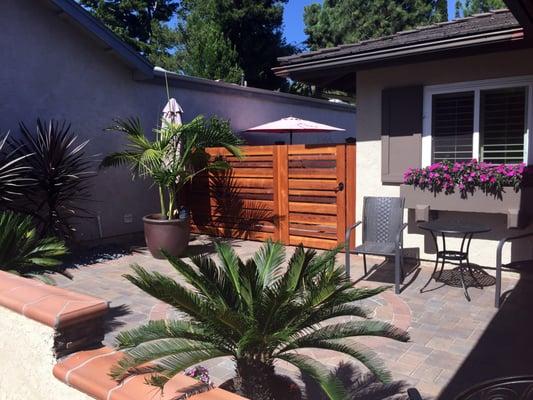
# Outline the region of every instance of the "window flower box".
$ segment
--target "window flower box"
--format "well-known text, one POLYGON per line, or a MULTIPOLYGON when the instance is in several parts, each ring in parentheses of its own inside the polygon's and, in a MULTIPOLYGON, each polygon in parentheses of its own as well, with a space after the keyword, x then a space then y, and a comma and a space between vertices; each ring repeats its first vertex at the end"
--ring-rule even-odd
POLYGON ((507 214, 507 228, 515 228, 525 226, 528 217, 525 209, 528 199, 533 199, 530 185, 525 185, 525 168, 524 164, 510 165, 498 165, 482 163, 473 160, 465 163, 457 163, 445 162, 437 163, 425 168, 409 169, 404 175, 404 183, 400 188, 401 195, 405 200, 406 207, 415 210, 415 220, 420 221, 428 221, 430 210, 485 213, 507 214))

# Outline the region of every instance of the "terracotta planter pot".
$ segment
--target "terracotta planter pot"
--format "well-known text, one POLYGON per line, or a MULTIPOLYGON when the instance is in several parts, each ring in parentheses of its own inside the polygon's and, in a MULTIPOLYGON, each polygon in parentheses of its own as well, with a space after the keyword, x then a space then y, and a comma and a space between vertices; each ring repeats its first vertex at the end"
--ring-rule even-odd
POLYGON ((177 257, 183 255, 187 248, 190 237, 190 222, 189 218, 185 219, 174 219, 170 220, 166 219, 160 214, 153 214, 143 217, 144 226, 145 240, 149 250, 153 257, 160 259, 164 259, 161 249, 172 255, 177 257))

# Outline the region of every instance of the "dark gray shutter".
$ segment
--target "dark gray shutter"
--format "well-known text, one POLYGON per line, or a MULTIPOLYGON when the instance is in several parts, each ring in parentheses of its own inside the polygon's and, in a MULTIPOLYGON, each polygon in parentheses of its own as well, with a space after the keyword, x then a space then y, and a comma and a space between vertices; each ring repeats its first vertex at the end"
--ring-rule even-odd
POLYGON ((420 167, 422 152, 421 146, 422 140, 423 96, 423 86, 410 86, 386 89, 382 93, 382 183, 401 183, 403 179, 403 173, 410 167, 420 167))

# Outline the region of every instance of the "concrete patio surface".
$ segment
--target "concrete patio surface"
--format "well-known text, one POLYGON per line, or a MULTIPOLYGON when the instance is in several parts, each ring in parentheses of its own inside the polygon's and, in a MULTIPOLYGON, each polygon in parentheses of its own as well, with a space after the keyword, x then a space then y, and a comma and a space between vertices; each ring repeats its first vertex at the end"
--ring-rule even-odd
MULTIPOLYGON (((436 397, 448 383, 474 347, 497 312, 493 305, 494 299, 494 280, 490 275, 479 273, 478 278, 486 287, 482 289, 470 287, 469 291, 472 301, 467 301, 453 271, 453 266, 448 266, 441 278, 449 284, 432 281, 422 294, 420 289, 428 279, 433 269, 433 263, 424 262, 419 265, 407 263, 407 269, 412 269, 405 281, 406 286, 400 296, 395 295, 392 289, 374 298, 365 301, 364 306, 373 311, 374 318, 390 322, 410 332, 411 340, 408 344, 380 338, 362 338, 361 342, 371 347, 381 356, 392 373, 395 380, 405 381, 407 385, 416 387, 428 398, 436 397)), ((130 272, 129 265, 137 263, 146 268, 178 277, 167 261, 153 259, 145 248, 140 248, 131 254, 117 259, 69 270, 73 277, 72 281, 60 275, 54 277, 59 286, 105 299, 110 302, 111 312, 105 341, 105 345, 113 345, 114 338, 119 331, 135 327, 152 319, 180 317, 170 307, 145 294, 125 280, 121 275, 130 272)), ((373 257, 368 265, 380 265, 367 279, 357 282, 361 286, 372 286, 392 283, 393 275, 392 263, 373 257)), ((201 365, 208 367, 215 384, 220 384, 233 376, 233 362, 229 359, 217 359, 201 365)), ((231 240, 232 245, 241 257, 248 258, 262 245, 259 241, 231 240)), ((190 254, 209 253, 214 252, 211 238, 202 235, 191 242, 189 250, 190 254)), ((334 367, 347 358, 327 351, 315 351, 310 354, 329 366, 334 367)), ((362 276, 362 258, 352 255, 351 275, 355 281, 362 276)), ((517 275, 507 274, 503 280, 503 291, 513 288, 519 279, 517 275)), ((292 374, 285 366, 280 365, 281 372, 292 374)), ((339 256, 339 262, 344 263, 344 254, 339 256)), ((287 246, 287 255, 295 249, 287 246)))

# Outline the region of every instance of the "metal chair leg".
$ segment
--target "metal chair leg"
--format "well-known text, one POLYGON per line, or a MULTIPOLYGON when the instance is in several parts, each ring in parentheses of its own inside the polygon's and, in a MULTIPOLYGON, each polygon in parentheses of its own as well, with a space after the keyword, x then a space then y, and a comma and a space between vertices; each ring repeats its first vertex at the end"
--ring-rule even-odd
POLYGON ((398 248, 395 254, 395 292, 396 294, 400 294, 400 286, 401 276, 400 257, 400 253, 398 248))
POLYGON ((400 266, 401 280, 402 285, 405 279, 404 261, 403 251, 404 250, 400 250, 400 266))

